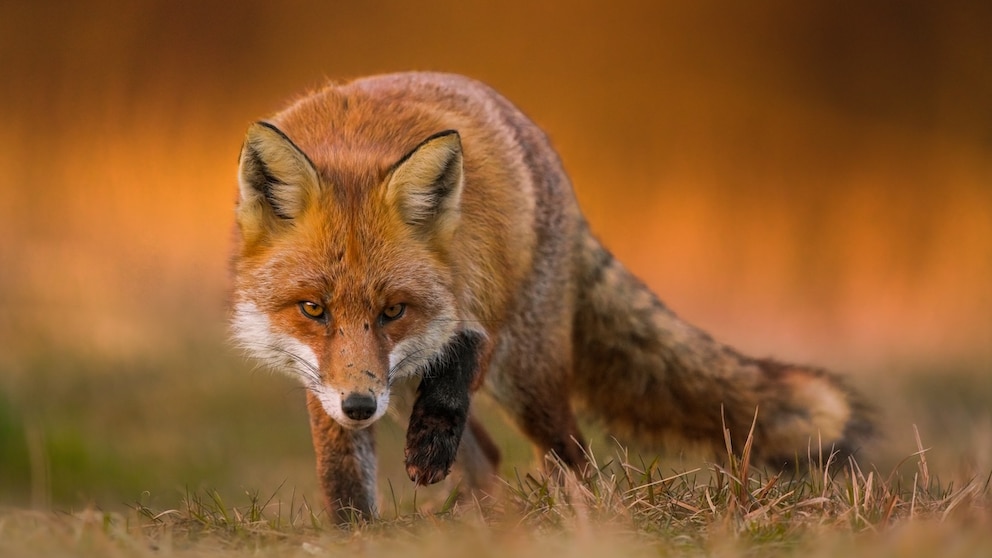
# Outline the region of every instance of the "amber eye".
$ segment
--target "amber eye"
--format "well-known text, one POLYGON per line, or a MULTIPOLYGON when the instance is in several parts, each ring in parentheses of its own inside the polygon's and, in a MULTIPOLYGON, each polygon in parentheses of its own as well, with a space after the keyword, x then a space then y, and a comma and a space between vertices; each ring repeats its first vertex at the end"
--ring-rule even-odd
POLYGON ((383 323, 399 319, 405 312, 406 305, 402 303, 397 304, 385 308, 382 312, 381 316, 381 320, 383 323))
POLYGON ((321 321, 325 319, 326 313, 324 308, 322 305, 308 301, 299 302, 299 307, 302 314, 309 319, 321 321))

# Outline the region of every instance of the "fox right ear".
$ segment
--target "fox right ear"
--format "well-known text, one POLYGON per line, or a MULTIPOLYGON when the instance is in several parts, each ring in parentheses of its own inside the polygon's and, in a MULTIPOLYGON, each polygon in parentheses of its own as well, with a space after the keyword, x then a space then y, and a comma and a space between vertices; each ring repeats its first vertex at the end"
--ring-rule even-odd
POLYGON ((283 220, 290 220, 298 217, 309 204, 318 187, 317 172, 312 162, 285 134, 273 125, 265 122, 256 122, 249 127, 240 157, 239 168, 240 201, 238 210, 240 219, 244 222, 264 217, 272 217, 283 220))

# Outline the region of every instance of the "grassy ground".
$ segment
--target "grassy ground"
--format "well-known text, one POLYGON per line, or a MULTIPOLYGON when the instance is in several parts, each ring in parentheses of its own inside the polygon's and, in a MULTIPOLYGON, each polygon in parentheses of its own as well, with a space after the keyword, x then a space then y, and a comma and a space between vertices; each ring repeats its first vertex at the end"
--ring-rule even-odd
POLYGON ((626 451, 591 427, 595 470, 562 486, 549 482, 538 472, 527 444, 485 403, 482 409, 504 451, 503 484, 497 498, 458 499, 456 481, 416 492, 402 470, 402 430, 389 420, 380 425, 381 519, 340 529, 320 512, 302 392, 291 380, 258 371, 223 345, 221 332, 200 337, 167 355, 112 357, 39 351, 0 361, 0 556, 70 555, 239 556, 260 554, 277 556, 414 554, 419 555, 606 555, 839 555, 992 555, 990 476, 992 472, 992 381, 982 365, 885 373, 854 378, 862 389, 877 394, 885 436, 860 465, 846 464, 838 475, 772 476, 748 467, 745 448, 734 448, 724 466, 677 455, 660 459, 626 451))
POLYGON ((833 478, 816 469, 811 475, 789 478, 749 470, 746 446, 740 457, 731 457, 726 467, 676 472, 659 471, 657 464, 634 463, 623 453, 593 469, 585 478, 568 477, 562 485, 541 475, 523 474, 505 482, 499 499, 458 499, 454 490, 435 511, 386 509, 377 521, 335 527, 303 498, 285 501, 252 492, 231 505, 216 491, 187 493, 178 509, 156 509, 136 502, 127 512, 102 512, 92 508, 72 513, 0 511, 0 551, 4 556, 67 555, 120 556, 305 556, 322 555, 377 556, 389 554, 412 556, 545 556, 549 554, 649 556, 688 555, 715 556, 837 556, 987 556, 992 550, 992 539, 985 530, 992 515, 992 494, 988 478, 976 478, 960 487, 944 486, 930 473, 924 451, 916 455, 912 480, 896 474, 886 477, 851 464, 833 478))

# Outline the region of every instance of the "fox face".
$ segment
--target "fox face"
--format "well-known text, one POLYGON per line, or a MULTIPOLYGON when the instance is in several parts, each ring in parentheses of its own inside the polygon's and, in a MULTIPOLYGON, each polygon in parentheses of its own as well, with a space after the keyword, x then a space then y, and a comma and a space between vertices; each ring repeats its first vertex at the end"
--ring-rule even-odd
POLYGON ((387 412, 391 386, 399 379, 420 373, 439 357, 460 330, 453 276, 445 248, 458 225, 460 196, 463 184, 461 141, 457 131, 443 131, 427 137, 397 161, 347 176, 360 176, 359 183, 343 184, 331 161, 307 155, 282 131, 270 122, 251 125, 241 153, 239 174, 240 196, 236 217, 241 242, 235 261, 233 335, 248 352, 268 365, 296 376, 318 398, 327 414, 347 429, 365 428, 387 412))

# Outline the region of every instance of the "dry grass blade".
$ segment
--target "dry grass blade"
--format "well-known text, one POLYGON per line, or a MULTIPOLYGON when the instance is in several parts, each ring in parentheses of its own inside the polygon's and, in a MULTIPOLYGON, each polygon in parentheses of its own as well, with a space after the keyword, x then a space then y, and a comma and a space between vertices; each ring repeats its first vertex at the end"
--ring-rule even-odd
POLYGON ((642 490, 647 490, 653 487, 667 485, 674 481, 702 471, 702 468, 698 467, 685 471, 654 481, 644 484, 635 486, 622 493, 626 496, 630 495, 642 490))
POLYGON ((919 457, 919 466, 922 477, 923 485, 929 487, 930 485, 930 473, 926 458, 926 454, 929 448, 924 448, 921 439, 917 425, 913 424, 913 428, 915 440, 918 450, 915 455, 919 457))

